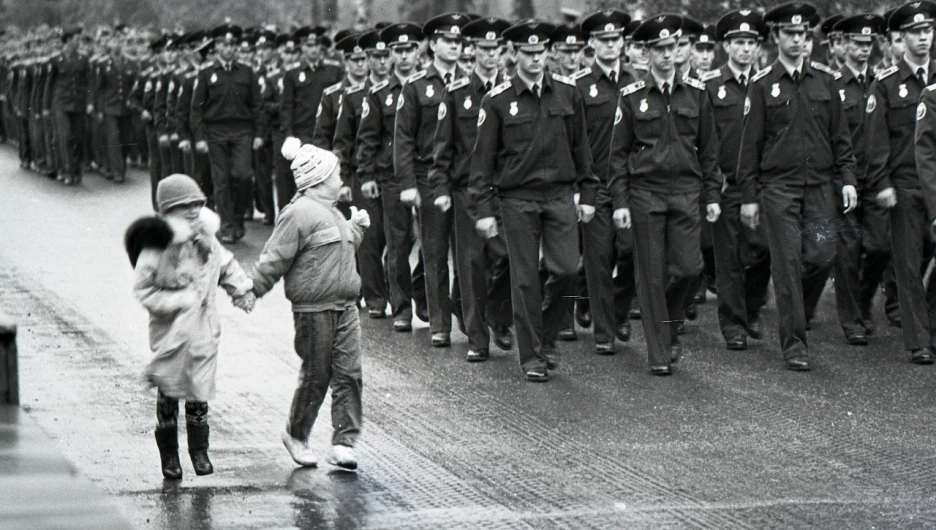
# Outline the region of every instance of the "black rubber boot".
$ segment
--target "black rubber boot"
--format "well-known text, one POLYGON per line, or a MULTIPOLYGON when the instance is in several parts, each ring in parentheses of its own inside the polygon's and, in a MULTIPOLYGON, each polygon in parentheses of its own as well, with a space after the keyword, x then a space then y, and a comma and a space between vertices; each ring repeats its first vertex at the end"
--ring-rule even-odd
POLYGON ((208 457, 209 439, 209 425, 206 423, 199 424, 187 423, 187 431, 189 452, 196 475, 200 476, 212 474, 214 469, 208 457))
POLYGON ((161 459, 162 473, 165 479, 178 480, 182 478, 182 472, 178 452, 177 427, 156 427, 155 436, 161 459))

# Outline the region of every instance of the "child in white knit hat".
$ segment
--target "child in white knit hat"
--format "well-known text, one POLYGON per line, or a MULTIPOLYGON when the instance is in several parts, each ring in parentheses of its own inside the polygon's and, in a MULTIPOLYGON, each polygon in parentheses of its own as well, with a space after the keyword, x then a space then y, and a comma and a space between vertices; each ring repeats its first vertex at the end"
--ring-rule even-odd
POLYGON ((286 430, 282 435, 283 442, 295 462, 303 466, 315 466, 318 460, 308 444, 309 435, 328 389, 332 387, 332 451, 328 462, 346 470, 357 469, 357 459, 353 448, 360 432, 362 420, 361 334, 358 307, 361 283, 356 267, 355 254, 370 220, 367 212, 353 209, 350 221, 335 207, 342 184, 338 158, 331 152, 291 139, 284 144, 283 155, 290 161, 297 187, 297 194, 278 216, 275 227, 251 275, 254 283, 254 293, 259 297, 268 292, 282 276, 285 280, 285 294, 292 303, 295 331, 295 348, 302 362, 298 385, 294 395, 286 430))

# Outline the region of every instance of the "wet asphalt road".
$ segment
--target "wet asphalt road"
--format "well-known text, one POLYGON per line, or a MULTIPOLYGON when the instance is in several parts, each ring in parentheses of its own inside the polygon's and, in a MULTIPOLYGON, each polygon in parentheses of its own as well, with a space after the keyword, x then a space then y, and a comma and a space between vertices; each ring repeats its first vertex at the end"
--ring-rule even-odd
MULTIPOLYGON (((580 331, 580 342, 561 344, 562 366, 548 384, 524 383, 514 352, 496 351, 489 362, 472 366, 463 361, 466 339, 455 331, 452 349, 432 349, 424 323, 412 333, 393 333, 390 320, 363 320, 365 356, 365 430, 359 445, 360 471, 354 475, 329 468, 295 469, 280 441, 299 363, 292 349, 292 319, 280 285, 248 316, 222 302, 222 338, 216 399, 211 402, 211 453, 217 472, 197 478, 184 457, 182 483, 162 482, 153 435, 154 401, 138 377, 148 356, 146 314, 131 295, 132 270, 122 248, 122 232, 133 219, 149 212, 148 183, 141 172, 119 187, 92 174, 74 188, 19 170, 13 149, 0 148, 0 307, 19 321, 22 402, 70 459, 140 528, 570 528, 936 528, 936 435, 934 428, 936 368, 909 364, 897 329, 887 328, 878 310, 879 333, 866 348, 844 346, 829 288, 810 339, 816 367, 808 375, 785 371, 778 351, 773 304, 765 315, 766 338, 746 352, 726 352, 717 329, 712 296, 685 336, 686 356, 669 379, 649 376, 639 324, 633 340, 612 357, 595 356, 590 331, 580 331)), ((243 265, 252 265, 270 229, 254 222, 234 252, 243 265)), ((326 454, 331 429, 327 402, 314 431, 312 445, 326 454)))

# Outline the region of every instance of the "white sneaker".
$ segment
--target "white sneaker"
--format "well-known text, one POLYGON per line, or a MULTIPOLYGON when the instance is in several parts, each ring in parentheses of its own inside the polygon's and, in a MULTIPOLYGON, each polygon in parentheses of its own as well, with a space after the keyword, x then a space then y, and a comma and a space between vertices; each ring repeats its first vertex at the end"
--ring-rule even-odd
POLYGON ((328 463, 346 470, 356 470, 358 466, 355 450, 351 447, 343 445, 332 445, 332 451, 328 458, 328 463))
POLYGON ((301 466, 310 467, 315 467, 317 464, 317 459, 315 455, 309 447, 307 443, 299 440, 292 437, 288 432, 284 431, 282 435, 282 440, 290 455, 295 462, 301 466))

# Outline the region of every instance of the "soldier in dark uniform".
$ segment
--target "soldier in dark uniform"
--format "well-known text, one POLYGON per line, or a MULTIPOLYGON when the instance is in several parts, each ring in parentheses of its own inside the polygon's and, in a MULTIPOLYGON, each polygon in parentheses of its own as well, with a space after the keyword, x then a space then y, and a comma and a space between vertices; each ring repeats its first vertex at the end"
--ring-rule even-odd
POLYGON ((145 125, 145 139, 147 146, 151 192, 151 200, 154 210, 157 210, 156 191, 158 183, 163 176, 162 163, 159 153, 153 117, 156 88, 164 66, 160 53, 166 42, 166 37, 161 37, 152 41, 149 46, 154 58, 153 62, 140 73, 131 91, 130 100, 131 107, 137 112, 141 120, 145 125))
POLYGON ((103 114, 107 156, 107 166, 114 181, 120 183, 126 179, 126 159, 131 138, 130 110, 128 102, 130 92, 137 74, 136 67, 129 59, 125 48, 114 46, 111 50, 109 57, 104 60, 100 66, 99 84, 97 88, 98 98, 98 111, 103 114))
POLYGON ((716 40, 715 27, 711 25, 706 25, 704 29, 697 39, 693 44, 690 59, 691 66, 701 76, 712 70, 716 53, 716 40))
POLYGON ((392 51, 395 72, 387 79, 371 87, 364 101, 355 157, 363 196, 368 199, 381 198, 384 215, 384 227, 386 235, 388 280, 394 330, 402 332, 412 331, 413 302, 415 300, 417 317, 426 321, 425 283, 420 277, 421 264, 411 272, 409 258, 413 248, 411 236, 413 223, 412 208, 400 200, 402 189, 394 174, 394 138, 396 111, 400 94, 406 81, 414 72, 418 62, 419 46, 422 36, 422 27, 407 23, 397 23, 381 29, 380 37, 392 51))
POLYGON ((936 343, 936 311, 923 286, 921 266, 925 267, 933 258, 924 193, 921 186, 922 168, 917 167, 913 135, 920 96, 931 79, 936 79, 936 65, 930 56, 936 19, 936 5, 925 0, 904 5, 896 10, 889 19, 888 27, 902 33, 906 49, 902 59, 895 65, 878 73, 867 105, 869 146, 868 187, 874 193, 879 204, 890 209, 891 232, 893 244, 893 265, 895 270, 905 350, 910 350, 910 361, 919 364, 931 364, 935 361, 932 348, 936 343))
POLYGON ((207 206, 214 207, 213 188, 210 171, 210 161, 207 153, 199 152, 194 149, 194 139, 191 126, 191 113, 195 84, 199 74, 202 70, 210 68, 212 62, 207 58, 214 46, 214 42, 206 32, 195 32, 188 40, 188 44, 192 49, 190 53, 193 66, 184 76, 180 83, 175 112, 178 122, 179 148, 183 156, 184 173, 191 176, 198 184, 208 199, 207 206))
POLYGON ((512 343, 509 328, 512 322, 511 313, 509 262, 502 232, 490 239, 484 239, 475 229, 476 216, 469 196, 468 181, 472 150, 476 142, 478 117, 483 96, 505 79, 498 71, 498 64, 504 48, 502 32, 511 26, 509 22, 494 18, 482 18, 465 25, 461 32, 475 49, 475 66, 470 75, 448 84, 442 102, 439 106, 432 165, 428 175, 436 196, 435 206, 444 211, 453 209, 453 216, 456 266, 460 285, 463 321, 468 341, 467 362, 482 362, 488 359, 492 330, 495 344, 502 349, 510 349, 512 343))
POLYGON ((772 24, 771 36, 778 45, 779 56, 776 62, 753 77, 749 93, 750 107, 745 124, 737 179, 742 193, 741 219, 752 228, 757 226, 759 209, 757 196, 761 192, 771 258, 771 266, 778 311, 780 342, 787 369, 806 372, 811 366, 806 334, 806 293, 820 291, 831 269, 836 250, 834 221, 838 216, 833 183, 840 183, 846 213, 854 209, 857 202, 854 155, 834 72, 820 63, 808 62, 806 38, 816 12, 812 4, 792 3, 779 6, 765 14, 765 22, 772 24))
POLYGON ((621 89, 611 146, 609 183, 614 205, 613 220, 620 229, 633 226, 639 293, 651 372, 655 375, 670 375, 671 363, 678 360, 676 329, 681 312, 703 267, 700 250, 700 199, 706 206, 706 221, 715 223, 720 215, 719 192, 722 182, 717 167, 718 145, 712 107, 701 81, 679 74, 675 62, 682 19, 675 15, 662 15, 643 22, 634 32, 633 39, 648 46, 651 70, 637 81, 621 89))
POLYGON ((867 101, 871 93, 873 75, 868 62, 876 38, 883 35, 885 23, 881 16, 868 14, 840 18, 830 31, 844 52, 844 60, 840 69, 841 76, 838 80, 839 90, 850 131, 858 167, 857 186, 859 205, 852 213, 843 214, 834 269, 836 304, 846 343, 852 345, 867 345, 869 331, 866 323, 870 318, 870 307, 863 308, 861 304, 861 292, 862 276, 868 277, 877 286, 889 258, 888 225, 886 211, 879 206, 867 189, 867 178, 864 170, 867 166, 867 138, 865 127, 867 101))
POLYGON ((739 216, 742 198, 736 171, 741 145, 741 137, 749 82, 756 72, 754 67, 759 49, 759 37, 763 29, 762 15, 749 10, 731 12, 722 17, 716 25, 716 37, 722 44, 728 56, 728 63, 702 76, 709 98, 712 103, 720 145, 719 152, 719 166, 726 180, 721 195, 721 216, 713 226, 713 242, 718 300, 718 320, 728 350, 746 350, 748 337, 760 339, 759 328, 755 326, 760 310, 766 302, 770 273, 766 242, 759 232, 744 227, 739 216))
POLYGON ((335 60, 323 58, 323 44, 321 39, 325 32, 319 28, 302 27, 294 33, 296 40, 301 46, 302 56, 298 66, 287 71, 283 78, 284 86, 280 112, 282 127, 287 137, 297 137, 304 143, 312 143, 315 129, 317 112, 325 89, 341 81, 343 77, 341 66, 335 60))
POLYGON ((227 25, 216 28, 212 33, 218 53, 216 64, 200 72, 195 85, 191 114, 191 124, 196 150, 203 153, 208 152, 215 195, 215 204, 222 222, 221 241, 229 245, 244 237, 244 207, 235 203, 235 188, 249 184, 252 171, 251 162, 253 148, 262 148, 265 125, 259 84, 256 75, 250 67, 234 60, 235 45, 242 32, 238 26, 227 25))
POLYGON ((45 82, 43 112, 47 115, 54 115, 59 157, 65 186, 81 182, 81 148, 86 126, 86 117, 90 109, 89 67, 87 58, 79 53, 78 49, 80 30, 68 30, 62 35, 63 49, 61 54, 51 60, 51 69, 45 82))
POLYGON ((277 51, 281 59, 276 63, 268 65, 265 74, 265 80, 261 92, 264 103, 264 108, 269 124, 270 133, 273 143, 273 177, 276 194, 276 201, 279 211, 290 202, 296 191, 295 181, 290 168, 290 162, 283 157, 281 151, 286 135, 282 127, 281 112, 282 99, 285 87, 284 79, 287 71, 296 66, 296 60, 298 56, 298 46, 293 33, 278 35, 276 39, 277 51))
POLYGON ((507 29, 503 36, 517 48, 517 73, 507 82, 497 86, 483 100, 478 122, 478 137, 472 156, 468 191, 477 212, 476 227, 485 238, 495 237, 498 232, 494 198, 500 198, 500 211, 510 263, 512 304, 521 366, 528 381, 543 382, 549 380, 549 370, 558 368, 557 334, 568 309, 575 282, 578 244, 578 221, 588 223, 594 215, 596 193, 600 183, 594 174, 586 130, 584 107, 580 93, 569 78, 545 72, 547 45, 555 26, 537 21, 524 21, 507 29), (543 290, 538 279, 538 266, 541 247, 549 277, 543 290), (576 191, 580 194, 579 205, 573 201, 576 191))
POLYGON ((689 17, 683 17, 683 24, 674 57, 678 76, 683 77, 687 76, 699 79, 699 73, 693 66, 691 60, 692 52, 694 45, 703 33, 705 28, 703 24, 689 17))
POLYGON ((819 30, 823 37, 821 43, 825 48, 826 57, 825 62, 827 66, 836 71, 841 71, 844 66, 845 56, 845 50, 843 37, 841 31, 834 26, 839 22, 846 17, 842 14, 836 14, 824 19, 820 25, 819 30))
MULTIPOLYGON (((258 208, 263 214, 263 225, 273 225, 277 213, 274 204, 274 187, 273 183, 274 161, 274 144, 269 125, 265 131, 264 143, 262 147, 254 151, 254 175, 255 179, 254 190, 255 201, 258 208)), ((280 65, 273 55, 276 37, 275 33, 267 29, 261 29, 256 32, 251 41, 255 54, 254 67, 261 90, 261 96, 266 102, 267 89, 276 89, 275 85, 267 88, 269 72, 280 65)))
MULTIPOLYGON (((431 161, 438 111, 446 85, 467 76, 456 64, 462 48, 461 27, 470 20, 463 14, 451 13, 434 17, 423 26, 423 34, 427 39, 433 62, 429 67, 412 75, 403 87, 398 101, 393 144, 395 177, 401 189, 400 201, 405 205, 417 208, 422 257, 425 265, 426 287, 432 345, 436 347, 448 347, 451 342, 452 310, 448 257, 452 232, 452 212, 433 207, 435 192, 429 181, 428 172, 431 161)), ((384 195, 385 206, 388 198, 384 195)))
MULTIPOLYGON (((366 82, 368 72, 367 53, 357 44, 359 34, 354 32, 346 32, 340 39, 336 36, 335 49, 343 54, 346 76, 338 82, 326 88, 320 101, 312 143, 318 147, 331 151, 334 149, 333 144, 342 97, 346 88, 361 86, 366 82)), ((347 204, 351 203, 351 184, 349 179, 342 188, 339 201, 347 204)))

